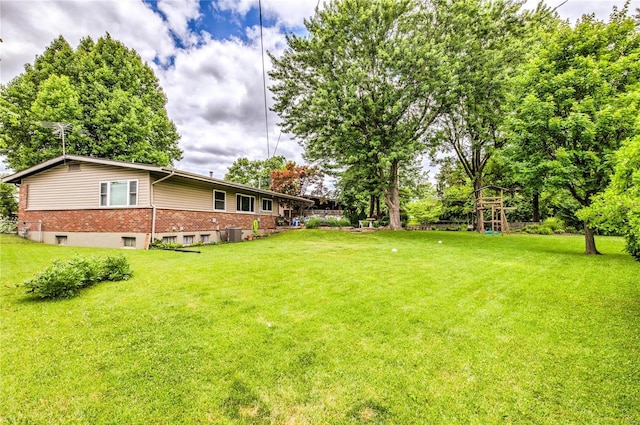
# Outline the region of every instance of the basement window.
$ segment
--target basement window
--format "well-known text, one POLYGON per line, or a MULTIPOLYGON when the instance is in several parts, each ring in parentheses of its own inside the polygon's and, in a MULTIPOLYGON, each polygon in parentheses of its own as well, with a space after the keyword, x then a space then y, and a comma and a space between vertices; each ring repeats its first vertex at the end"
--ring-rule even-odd
POLYGON ((200 235, 200 242, 204 244, 205 244, 209 243, 210 237, 210 235, 208 234, 202 234, 204 235, 200 235))
POLYGON ((166 243, 164 244, 171 243, 177 243, 176 236, 165 236, 163 237, 162 238, 162 243, 166 243))
POLYGON ((67 245, 67 236, 65 235, 57 235, 55 236, 56 240, 56 244, 61 245, 67 245))
POLYGON ((183 245, 192 245, 194 242, 194 235, 184 235, 183 238, 183 245))
POLYGON ((126 247, 135 248, 136 246, 136 238, 134 237, 124 237, 122 238, 123 242, 123 246, 126 247))

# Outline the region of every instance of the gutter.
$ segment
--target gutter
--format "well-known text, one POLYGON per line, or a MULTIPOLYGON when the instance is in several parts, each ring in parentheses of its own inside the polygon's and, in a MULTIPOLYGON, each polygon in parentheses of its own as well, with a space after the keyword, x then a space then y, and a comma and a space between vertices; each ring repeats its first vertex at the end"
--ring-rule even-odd
POLYGON ((151 191, 150 196, 151 194, 152 217, 151 242, 152 244, 155 238, 156 216, 156 206, 154 202, 154 185, 167 179, 175 175, 175 170, 171 170, 170 174, 151 183, 151 191))

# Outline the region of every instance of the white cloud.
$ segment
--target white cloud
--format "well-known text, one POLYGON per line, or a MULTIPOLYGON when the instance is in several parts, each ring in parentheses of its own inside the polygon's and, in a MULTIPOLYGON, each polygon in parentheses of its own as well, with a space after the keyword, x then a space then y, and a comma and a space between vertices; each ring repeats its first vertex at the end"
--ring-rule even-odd
MULTIPOLYGON (((138 0, 0 0, 0 25, 3 42, 0 46, 0 82, 5 83, 23 71, 23 64, 30 63, 60 34, 75 48, 82 37, 91 36, 95 40, 107 32, 134 50, 153 67, 168 98, 167 110, 182 136, 180 143, 185 158, 177 165, 186 170, 206 174, 212 170, 216 177, 223 177, 229 165, 238 157, 245 156, 251 159, 265 159, 267 154, 259 26, 245 27, 246 42, 236 38, 214 39, 207 32, 193 33, 189 23, 202 23, 212 11, 219 13, 228 12, 229 25, 243 21, 258 4, 258 0, 221 0, 201 3, 196 0, 159 0, 156 6, 160 13, 154 12, 150 6, 138 0)), ((316 5, 323 6, 324 0, 262 0, 263 15, 276 25, 263 29, 264 48, 277 55, 286 47, 283 32, 301 29, 304 19, 313 15, 316 5)), ((562 16, 574 20, 585 12, 597 12, 599 18, 606 19, 613 4, 623 5, 623 0, 604 0, 600 1, 570 0, 558 9, 562 16)), ((288 135, 282 135, 276 153, 302 163, 301 148, 288 135)), ((279 134, 277 115, 269 111, 269 151, 273 153, 279 134)), ((548 0, 548 4, 555 7, 564 0, 548 0)), ((632 9, 640 6, 640 0, 631 0, 632 9)), ((265 64, 268 70, 271 65, 267 58, 265 64)), ((273 103, 268 92, 268 106, 273 103)))

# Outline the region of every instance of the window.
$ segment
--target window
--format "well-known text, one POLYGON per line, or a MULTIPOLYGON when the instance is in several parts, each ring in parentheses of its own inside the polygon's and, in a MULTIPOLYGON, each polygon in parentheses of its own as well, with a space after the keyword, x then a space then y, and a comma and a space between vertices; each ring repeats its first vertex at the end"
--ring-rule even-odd
POLYGON ((123 242, 123 246, 126 247, 131 247, 135 248, 136 246, 136 238, 134 237, 124 237, 122 238, 123 242))
POLYGON ((193 244, 194 240, 194 235, 184 235, 183 238, 183 245, 189 245, 193 244))
POLYGON ((252 196, 243 195, 238 193, 237 198, 237 212, 254 212, 255 210, 254 206, 255 198, 252 196))
POLYGON ((126 180, 122 181, 100 182, 100 206, 133 206, 137 205, 137 180, 126 180))
POLYGON ((225 211, 226 209, 226 193, 222 191, 220 191, 214 190, 214 210, 225 211))
POLYGON ((57 235, 55 236, 56 240, 56 244, 61 245, 67 245, 67 236, 65 235, 57 235))
POLYGON ((166 244, 169 243, 176 243, 176 236, 164 236, 166 237, 162 237, 162 243, 166 244))
POLYGON ((204 235, 200 235, 200 242, 204 244, 210 243, 209 242, 210 235, 208 234, 202 234, 204 235))
POLYGON ((267 199, 263 198, 262 201, 262 211, 273 211, 273 203, 272 199, 267 199))

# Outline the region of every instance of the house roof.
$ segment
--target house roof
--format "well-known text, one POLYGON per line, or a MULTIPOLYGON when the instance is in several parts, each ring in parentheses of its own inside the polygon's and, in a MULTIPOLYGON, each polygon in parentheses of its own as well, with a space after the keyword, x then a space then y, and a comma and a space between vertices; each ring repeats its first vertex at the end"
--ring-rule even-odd
POLYGON ((173 167, 167 167, 138 163, 125 162, 92 157, 73 155, 63 155, 41 163, 1 179, 5 183, 19 184, 22 179, 41 172, 69 161, 74 161, 141 170, 163 174, 170 176, 176 176, 224 187, 232 188, 246 191, 310 204, 314 202, 301 197, 288 195, 272 191, 255 188, 250 186, 180 170, 173 167))

